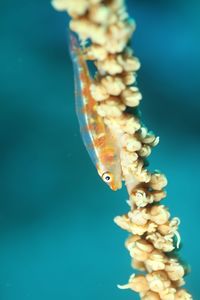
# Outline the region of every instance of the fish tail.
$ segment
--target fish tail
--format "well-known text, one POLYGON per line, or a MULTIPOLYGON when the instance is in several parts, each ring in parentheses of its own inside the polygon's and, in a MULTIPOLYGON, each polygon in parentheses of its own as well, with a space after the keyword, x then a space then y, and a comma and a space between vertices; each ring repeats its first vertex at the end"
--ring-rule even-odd
POLYGON ((77 59, 77 55, 79 51, 80 47, 79 48, 79 43, 78 39, 75 34, 70 31, 69 31, 68 35, 69 39, 69 50, 71 57, 73 61, 77 59))

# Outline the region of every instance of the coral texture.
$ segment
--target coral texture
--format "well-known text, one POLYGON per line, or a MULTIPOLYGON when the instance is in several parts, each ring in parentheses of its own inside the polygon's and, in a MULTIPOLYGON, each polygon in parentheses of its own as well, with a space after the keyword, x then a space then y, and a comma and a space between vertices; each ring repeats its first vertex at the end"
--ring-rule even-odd
POLYGON ((178 218, 172 218, 166 206, 159 203, 166 195, 165 189, 167 182, 165 175, 157 171, 151 172, 146 168, 146 158, 151 154, 152 148, 158 144, 159 138, 145 127, 136 113, 127 113, 127 107, 137 108, 140 103, 142 96, 136 84, 136 73, 140 67, 140 62, 129 46, 129 41, 135 29, 135 22, 129 18, 123 0, 53 0, 54 9, 65 11, 71 16, 70 29, 76 33, 83 42, 89 39, 92 45, 85 47, 87 59, 93 61, 97 69, 97 74, 91 85, 90 90, 93 97, 97 102, 97 112, 103 118, 105 123, 116 137, 119 145, 122 171, 129 195, 129 203, 130 210, 126 215, 118 216, 114 219, 115 223, 130 234, 125 244, 131 256, 133 268, 143 271, 147 275, 131 275, 128 284, 118 287, 122 289, 130 289, 138 293, 143 300, 186 300, 193 298, 183 287, 186 270, 177 257, 173 256, 171 252, 180 246, 180 238, 178 227, 180 222, 178 218))

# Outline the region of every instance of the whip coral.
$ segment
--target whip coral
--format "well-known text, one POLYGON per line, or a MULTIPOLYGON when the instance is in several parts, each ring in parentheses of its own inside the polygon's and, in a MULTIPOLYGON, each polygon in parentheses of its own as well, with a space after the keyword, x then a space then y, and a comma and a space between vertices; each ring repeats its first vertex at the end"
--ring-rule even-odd
POLYGON ((96 75, 90 86, 90 94, 96 102, 96 110, 98 114, 115 137, 120 151, 120 160, 123 179, 126 185, 129 196, 128 202, 130 210, 126 215, 117 216, 114 220, 117 225, 130 233, 125 245, 130 253, 133 268, 142 271, 141 275, 131 275, 128 284, 117 286, 122 289, 130 289, 138 293, 143 300, 183 300, 192 299, 191 295, 183 288, 184 280, 187 270, 171 252, 180 246, 180 237, 178 229, 180 221, 177 217, 172 218, 167 207, 159 202, 166 197, 165 188, 168 182, 165 175, 157 171, 152 172, 147 169, 146 158, 151 154, 152 148, 158 144, 159 140, 155 135, 144 126, 134 109, 131 114, 129 108, 137 108, 143 98, 136 84, 136 73, 140 67, 140 62, 129 45, 130 38, 135 30, 135 22, 129 17, 123 0, 53 0, 52 4, 56 10, 65 11, 71 16, 70 29, 78 35, 84 46, 85 59, 93 62, 96 67, 96 75))

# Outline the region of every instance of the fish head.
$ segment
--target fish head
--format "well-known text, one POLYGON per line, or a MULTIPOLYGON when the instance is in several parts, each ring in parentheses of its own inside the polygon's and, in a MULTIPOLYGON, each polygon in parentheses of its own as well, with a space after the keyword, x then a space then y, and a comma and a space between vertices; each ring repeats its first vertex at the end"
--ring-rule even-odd
POLYGON ((98 168, 98 172, 103 181, 114 191, 121 189, 122 185, 121 172, 121 165, 120 167, 117 163, 116 165, 114 165, 109 168, 109 166, 106 170, 105 168, 100 170, 98 168))

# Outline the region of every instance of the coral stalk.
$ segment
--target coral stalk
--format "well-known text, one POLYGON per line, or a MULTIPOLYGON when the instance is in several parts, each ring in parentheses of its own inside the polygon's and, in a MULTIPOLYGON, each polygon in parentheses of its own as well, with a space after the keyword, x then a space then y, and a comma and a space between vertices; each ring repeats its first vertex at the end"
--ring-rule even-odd
POLYGON ((123 0, 54 0, 53 5, 55 9, 66 12, 71 16, 70 29, 78 34, 80 39, 85 45, 86 59, 92 61, 96 67, 97 73, 90 87, 90 91, 97 104, 97 112, 103 119, 105 124, 116 138, 119 146, 122 172, 129 196, 128 202, 130 209, 128 213, 114 219, 115 223, 124 230, 128 231, 130 235, 124 244, 130 253, 133 268, 142 271, 141 275, 131 275, 128 283, 118 287, 122 289, 130 289, 138 293, 143 300, 165 300, 192 299, 191 295, 183 288, 186 269, 171 252, 179 248, 180 236, 178 232, 178 228, 180 221, 177 217, 171 218, 168 208, 159 202, 166 197, 165 189, 167 182, 165 175, 157 171, 152 172, 147 169, 146 160, 152 150, 159 142, 159 138, 145 127, 133 109, 133 113, 128 112, 127 108, 137 108, 141 102, 142 96, 136 84, 136 73, 140 67, 140 63, 130 47, 129 42, 135 30, 135 22, 129 17, 123 0), (91 42, 87 47, 87 39, 91 42))

